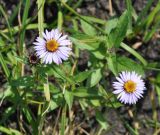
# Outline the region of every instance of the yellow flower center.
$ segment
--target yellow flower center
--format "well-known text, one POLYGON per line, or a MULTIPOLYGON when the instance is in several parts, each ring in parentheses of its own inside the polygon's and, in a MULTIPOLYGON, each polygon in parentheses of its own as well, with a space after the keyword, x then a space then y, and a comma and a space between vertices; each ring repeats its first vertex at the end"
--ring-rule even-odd
POLYGON ((47 50, 53 52, 57 50, 59 45, 59 44, 56 40, 52 39, 52 40, 47 41, 46 46, 47 50))
POLYGON ((125 91, 129 93, 133 93, 136 89, 136 83, 130 80, 126 82, 125 81, 124 87, 125 91))

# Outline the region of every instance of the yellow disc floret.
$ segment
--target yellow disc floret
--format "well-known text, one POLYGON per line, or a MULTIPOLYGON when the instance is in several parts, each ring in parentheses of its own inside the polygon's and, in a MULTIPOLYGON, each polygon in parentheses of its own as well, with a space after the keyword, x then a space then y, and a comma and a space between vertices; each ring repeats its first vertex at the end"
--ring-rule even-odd
POLYGON ((59 44, 56 40, 52 39, 52 40, 47 41, 46 46, 47 50, 51 52, 53 52, 57 50, 59 45, 59 44))
POLYGON ((129 93, 133 93, 136 89, 136 83, 131 80, 128 80, 128 81, 124 83, 124 87, 125 91, 129 93))

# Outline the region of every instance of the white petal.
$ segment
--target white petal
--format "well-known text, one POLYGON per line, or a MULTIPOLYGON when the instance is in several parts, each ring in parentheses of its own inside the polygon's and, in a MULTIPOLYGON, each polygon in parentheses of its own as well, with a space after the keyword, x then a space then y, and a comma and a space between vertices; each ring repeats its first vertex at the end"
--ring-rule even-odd
POLYGON ((38 42, 33 42, 34 45, 41 46, 45 46, 45 44, 38 42))
POLYGON ((58 39, 58 41, 59 43, 64 40, 69 36, 65 35, 61 37, 58 39))
POLYGON ((59 61, 56 54, 54 53, 53 52, 52 57, 53 61, 57 64, 59 64, 59 61))
POLYGON ((46 64, 48 64, 48 62, 47 58, 49 54, 50 53, 46 53, 46 54, 43 58, 43 62, 46 64))
POLYGON ((124 82, 121 78, 117 77, 116 78, 119 82, 123 84, 124 82))
POLYGON ((36 41, 40 43, 45 44, 46 42, 43 38, 39 37, 37 37, 36 41))
POLYGON ((113 82, 113 86, 124 86, 124 84, 119 82, 113 82))
POLYGON ((122 92, 124 90, 117 90, 113 91, 114 94, 118 94, 122 92))
POLYGON ((57 40, 59 39, 62 34, 62 32, 61 34, 57 28, 55 31, 54 39, 57 40))
POLYGON ((37 54, 39 57, 40 58, 46 57, 44 56, 49 52, 46 51, 44 52, 37 52, 37 54))
POLYGON ((58 56, 64 60, 67 60, 68 59, 68 55, 66 56, 63 54, 58 50, 56 52, 58 56))
POLYGON ((71 41, 69 40, 63 40, 59 42, 60 46, 64 46, 71 45, 71 41))
POLYGON ((46 34, 43 32, 42 33, 43 37, 47 40, 48 39, 46 34))

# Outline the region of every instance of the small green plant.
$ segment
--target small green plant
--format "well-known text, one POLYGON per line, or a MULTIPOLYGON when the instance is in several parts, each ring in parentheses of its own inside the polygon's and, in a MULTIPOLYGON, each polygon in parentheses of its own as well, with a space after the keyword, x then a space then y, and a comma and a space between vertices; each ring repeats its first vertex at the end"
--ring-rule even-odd
POLYGON ((145 80, 150 81, 147 84, 154 86, 156 90, 156 95, 158 98, 158 104, 160 104, 160 86, 159 77, 160 65, 159 61, 151 61, 144 57, 133 45, 131 41, 137 38, 138 34, 141 38, 140 45, 145 44, 152 41, 160 27, 159 15, 160 11, 160 1, 157 2, 156 6, 152 6, 154 0, 149 0, 140 13, 136 13, 132 5, 131 0, 126 0, 126 10, 119 16, 114 16, 107 20, 100 19, 92 16, 86 16, 79 14, 75 9, 81 5, 83 0, 77 0, 76 4, 72 4, 73 0, 39 0, 35 1, 37 11, 35 16, 30 16, 30 10, 31 0, 21 0, 14 9, 12 14, 8 17, 5 6, 0 5, 0 15, 1 19, 5 20, 5 27, 0 30, 0 72, 2 72, 4 82, 1 83, 0 104, 2 108, 0 112, 0 132, 14 135, 31 134, 35 135, 48 134, 59 135, 93 134, 97 135, 104 134, 115 128, 114 125, 110 125, 106 117, 107 110, 104 113, 103 109, 115 111, 118 118, 123 124, 126 130, 131 134, 138 135, 140 126, 136 126, 136 117, 138 110, 137 102, 141 103, 143 100, 137 100, 149 93, 152 106, 152 120, 144 119, 144 121, 138 121, 138 124, 154 128, 154 135, 159 134, 160 124, 157 117, 158 113, 155 105, 156 100, 154 91, 149 90, 150 87, 146 85, 145 80), (45 17, 47 14, 44 9, 46 5, 54 5, 57 7, 57 18, 48 23, 45 17), (94 131, 88 131, 80 125, 90 118, 90 110, 92 110, 96 125, 94 131), (128 109, 126 113, 132 119, 133 123, 129 123, 119 111, 122 106, 128 109), (146 72, 153 71, 157 73, 156 77, 147 77, 146 72), (32 32, 36 34, 32 40, 27 32, 32 32), (81 112, 85 118, 81 121, 76 121, 77 117, 80 119, 81 112), (18 17, 18 24, 15 25, 14 20, 18 17), (16 123, 16 126, 12 128, 11 124, 16 123), (50 123, 48 122, 50 117, 52 118, 50 123), (82 111, 78 114, 78 109, 82 111))

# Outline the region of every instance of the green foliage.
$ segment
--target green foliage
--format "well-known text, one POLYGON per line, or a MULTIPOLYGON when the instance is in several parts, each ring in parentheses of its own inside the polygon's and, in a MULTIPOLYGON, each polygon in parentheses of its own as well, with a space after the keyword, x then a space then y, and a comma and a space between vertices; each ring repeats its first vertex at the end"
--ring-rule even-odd
MULTIPOLYGON (((47 117, 50 113, 58 116, 54 121, 54 131, 58 130, 58 134, 64 135, 73 131, 78 127, 74 122, 74 117, 76 117, 74 105, 78 105, 85 115, 85 119, 89 119, 86 112, 91 108, 95 111, 94 117, 99 125, 97 127, 97 135, 100 135, 101 131, 106 131, 111 128, 104 114, 101 110, 105 108, 105 113, 109 108, 115 111, 122 106, 123 106, 112 93, 112 78, 118 75, 119 72, 126 71, 134 71, 145 78, 146 70, 155 70, 158 77, 149 79, 154 86, 158 97, 158 102, 160 106, 160 65, 159 61, 153 61, 157 64, 152 63, 137 50, 131 47, 133 41, 141 36, 141 44, 150 42, 160 28, 160 1, 158 1, 155 7, 152 8, 153 0, 149 0, 142 11, 137 14, 130 0, 126 0, 126 9, 120 17, 116 16, 112 17, 107 20, 100 19, 92 16, 87 16, 81 15, 74 10, 82 3, 82 0, 78 0, 74 6, 73 4, 73 0, 51 0, 45 1, 41 0, 37 0, 37 13, 34 17, 30 16, 30 10, 31 0, 23 0, 13 9, 13 13, 9 16, 2 5, 0 5, 0 15, 6 23, 3 30, 0 30, 0 72, 5 81, 1 84, 0 103, 2 106, 0 125, 0 132, 7 134, 14 134, 19 135, 27 133, 29 131, 34 134, 42 134, 47 117), (27 32, 34 30, 41 36, 45 28, 50 29, 57 28, 65 33, 67 33, 72 43, 72 53, 68 61, 64 61, 60 66, 53 63, 45 65, 41 61, 35 64, 31 64, 29 61, 28 47, 33 46, 27 38, 27 32), (44 11, 45 4, 56 4, 57 8, 57 18, 48 24, 45 18, 46 13, 44 11), (10 118, 17 116, 17 129, 10 128, 7 124, 11 121, 10 118), (18 15, 20 24, 16 25, 14 22, 18 15), (3 103, 8 103, 4 108, 3 107, 3 103)), ((124 123, 124 118, 120 117, 128 132, 132 134, 138 134, 138 131, 125 121, 124 123)), ((157 130, 157 124, 155 129, 157 130)))
POLYGON ((144 71, 142 66, 134 61, 126 57, 119 57, 118 56, 117 61, 118 65, 117 63, 118 72, 125 71, 134 71, 140 75, 144 76, 144 71))
POLYGON ((128 15, 128 11, 125 11, 121 16, 118 21, 117 24, 116 28, 111 31, 109 37, 110 42, 111 40, 111 45, 109 45, 109 48, 112 48, 114 46, 118 48, 120 45, 120 44, 123 40, 126 35, 127 30, 128 26, 129 19, 128 15))

